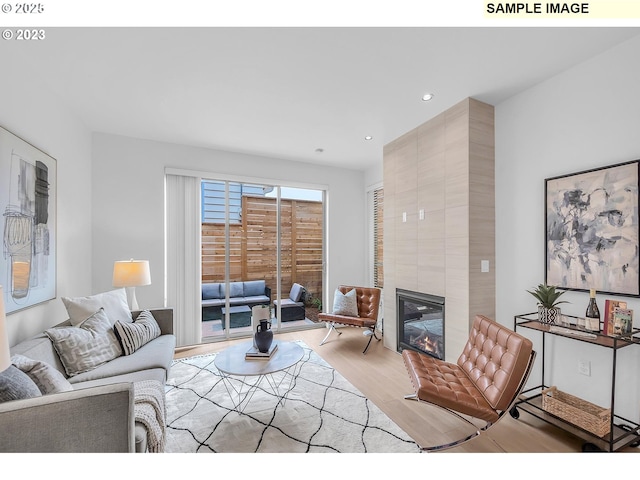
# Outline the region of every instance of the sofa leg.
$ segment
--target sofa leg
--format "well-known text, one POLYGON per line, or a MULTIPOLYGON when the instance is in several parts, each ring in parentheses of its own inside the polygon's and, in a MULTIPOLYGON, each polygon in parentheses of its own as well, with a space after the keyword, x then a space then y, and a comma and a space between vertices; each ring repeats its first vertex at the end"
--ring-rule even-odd
POLYGON ((343 333, 339 331, 335 328, 335 324, 332 322, 331 322, 327 325, 329 325, 329 331, 324 338, 320 344, 320 346, 324 344, 328 338, 332 331, 334 331, 340 335, 343 333))

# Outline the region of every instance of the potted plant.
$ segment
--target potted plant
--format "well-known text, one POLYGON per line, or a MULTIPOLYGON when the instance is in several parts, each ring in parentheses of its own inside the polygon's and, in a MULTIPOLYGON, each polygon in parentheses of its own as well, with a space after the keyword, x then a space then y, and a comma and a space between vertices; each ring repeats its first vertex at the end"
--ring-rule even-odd
POLYGON ((555 286, 543 284, 539 284, 535 290, 531 291, 527 290, 527 292, 534 296, 538 302, 538 307, 539 321, 543 323, 552 324, 557 323, 560 317, 560 309, 558 305, 570 302, 558 300, 561 295, 565 293, 565 291, 558 291, 555 286))

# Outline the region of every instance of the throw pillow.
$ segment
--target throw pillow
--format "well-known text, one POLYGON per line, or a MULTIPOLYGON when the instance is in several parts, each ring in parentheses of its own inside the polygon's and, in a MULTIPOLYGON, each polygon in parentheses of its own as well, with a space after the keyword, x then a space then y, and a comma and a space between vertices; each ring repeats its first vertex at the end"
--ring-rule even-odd
POLYGON ((102 307, 97 312, 76 327, 72 326, 66 327, 53 327, 44 332, 51 340, 59 356, 68 377, 74 376, 84 372, 92 370, 101 365, 122 355, 122 349, 116 337, 109 319, 102 307))
POLYGON ((70 391, 74 389, 62 373, 47 363, 29 358, 22 355, 16 354, 11 357, 12 364, 31 378, 37 386, 43 395, 54 393, 70 391))
POLYGON ((112 326, 118 320, 125 322, 132 322, 132 317, 128 305, 126 291, 124 288, 114 290, 90 296, 70 298, 65 296, 61 298, 67 310, 72 325, 77 326, 95 313, 102 307, 105 311, 107 317, 110 321, 112 326))
POLYGON ((358 317, 357 301, 356 292, 355 288, 344 294, 337 288, 335 292, 334 297, 333 313, 336 314, 355 317, 358 317))
POLYGON ((7 369, 0 373, 0 403, 8 401, 37 397, 41 396, 41 393, 37 386, 30 377, 13 365, 10 365, 7 369))
POLYGON ((160 327, 149 310, 143 310, 138 316, 133 323, 124 323, 117 320, 114 326, 114 331, 119 341, 125 355, 129 355, 133 353, 138 349, 161 334, 160 327))

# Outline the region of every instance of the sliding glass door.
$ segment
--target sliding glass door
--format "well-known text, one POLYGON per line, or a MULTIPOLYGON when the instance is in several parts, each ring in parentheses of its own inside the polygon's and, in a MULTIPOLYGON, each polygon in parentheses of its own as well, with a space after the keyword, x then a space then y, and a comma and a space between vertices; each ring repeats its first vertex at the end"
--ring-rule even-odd
POLYGON ((324 277, 324 191, 318 190, 212 180, 202 180, 202 336, 204 341, 241 336, 253 335, 252 318, 253 308, 268 308, 273 328, 277 331, 296 328, 312 328, 318 326, 317 313, 321 305, 324 277))

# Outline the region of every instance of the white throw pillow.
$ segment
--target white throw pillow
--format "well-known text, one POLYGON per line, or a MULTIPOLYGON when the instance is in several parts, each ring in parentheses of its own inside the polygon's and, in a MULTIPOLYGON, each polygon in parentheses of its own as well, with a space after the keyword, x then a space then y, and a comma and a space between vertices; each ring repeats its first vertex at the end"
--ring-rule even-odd
POLYGON ((333 314, 343 315, 347 316, 358 317, 357 302, 356 292, 355 288, 344 294, 338 289, 336 289, 334 296, 333 314))
POLYGON ((133 321, 127 302, 127 296, 125 288, 119 288, 111 291, 90 296, 72 298, 66 297, 61 298, 67 310, 72 325, 77 326, 85 320, 94 314, 101 308, 103 308, 112 326, 118 321, 127 323, 133 321))

